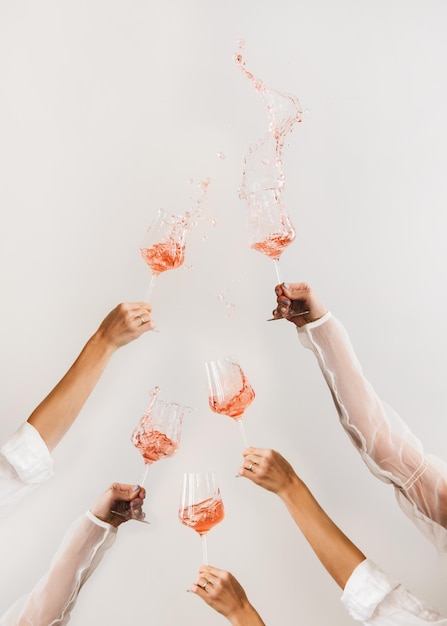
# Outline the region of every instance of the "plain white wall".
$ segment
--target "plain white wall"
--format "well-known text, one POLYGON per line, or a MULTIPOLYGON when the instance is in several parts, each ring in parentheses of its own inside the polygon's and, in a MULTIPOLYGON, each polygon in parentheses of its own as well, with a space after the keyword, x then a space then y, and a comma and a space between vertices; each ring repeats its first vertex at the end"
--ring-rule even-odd
POLYGON ((66 528, 114 480, 133 483, 141 476, 142 462, 128 437, 147 405, 149 390, 158 383, 163 397, 195 408, 185 422, 179 455, 150 469, 146 507, 151 526, 129 522, 120 529, 117 542, 81 593, 72 617, 72 624, 222 624, 224 619, 187 591, 201 562, 199 537, 176 520, 182 472, 198 468, 214 468, 218 474, 228 515, 209 535, 209 562, 234 572, 268 624, 347 624, 352 621, 338 601, 340 594, 274 496, 234 477, 243 447, 235 424, 208 409, 204 360, 230 353, 237 354, 258 394, 244 421, 252 444, 279 449, 309 484, 325 509, 368 556, 446 614, 445 563, 397 508, 391 488, 373 479, 343 433, 314 358, 300 346, 292 324, 265 321, 274 305, 275 275, 270 260, 248 249, 244 205, 237 197, 245 148, 265 132, 267 120, 260 98, 233 62, 237 39, 245 38, 247 67, 276 89, 296 94, 307 114, 289 137, 283 153, 286 185, 283 198, 299 235, 284 255, 280 264, 286 281, 308 280, 347 327, 369 379, 433 453, 447 459, 445 375, 446 162, 446 3, 442 0, 183 1, 111 0, 0 0, 0 216, 2 441, 24 420, 65 371, 108 311, 119 302, 143 299, 150 273, 138 255, 138 244, 157 209, 189 210, 188 179, 211 179, 204 219, 188 239, 186 267, 159 277, 151 302, 160 333, 150 333, 117 353, 68 436, 55 450, 56 475, 1 525, 0 613, 30 588, 46 568, 66 528))

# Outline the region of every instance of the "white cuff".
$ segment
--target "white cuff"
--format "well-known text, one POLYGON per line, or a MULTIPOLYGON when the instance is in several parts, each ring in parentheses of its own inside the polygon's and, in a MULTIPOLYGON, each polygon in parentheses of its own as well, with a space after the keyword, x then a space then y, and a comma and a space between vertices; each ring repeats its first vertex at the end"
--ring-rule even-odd
POLYGON ((312 322, 310 322, 301 327, 297 327, 298 333, 304 333, 323 324, 324 323, 332 317, 331 311, 327 311, 323 316, 316 320, 312 322))
POLYGON ((364 622, 371 618, 377 607, 392 590, 399 586, 399 583, 392 580, 370 560, 366 559, 356 567, 348 580, 341 598, 341 601, 352 617, 356 620, 364 622))
POLYGON ((15 470, 22 481, 26 483, 40 483, 48 479, 53 473, 53 467, 54 463, 50 453, 44 441, 37 430, 30 423, 26 422, 21 425, 2 447, 0 452, 15 470))
POLYGON ((87 518, 94 523, 99 526, 103 528, 112 532, 117 532, 117 528, 106 522, 97 518, 89 509, 86 513, 87 518))

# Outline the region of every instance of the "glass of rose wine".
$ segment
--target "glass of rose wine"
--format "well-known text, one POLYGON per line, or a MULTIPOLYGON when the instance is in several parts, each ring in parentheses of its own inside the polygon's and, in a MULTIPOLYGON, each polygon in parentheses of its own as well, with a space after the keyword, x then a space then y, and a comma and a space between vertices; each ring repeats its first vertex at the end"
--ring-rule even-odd
POLYGON ((227 356, 221 359, 213 361, 209 361, 205 363, 208 381, 208 395, 209 405, 212 410, 217 413, 226 415, 234 419, 238 424, 245 447, 249 447, 248 441, 242 417, 247 407, 251 404, 255 397, 255 393, 240 365, 234 356, 227 356))
POLYGON ((249 199, 247 221, 250 247, 273 260, 278 284, 282 282, 279 271, 279 260, 282 253, 296 239, 296 233, 290 218, 280 200, 279 189, 266 189, 252 194, 249 199))
POLYGON ((201 536, 202 554, 202 560, 203 564, 208 564, 207 543, 206 544, 207 533, 217 524, 223 520, 224 516, 224 507, 217 481, 216 476, 214 472, 200 472, 196 473, 184 473, 178 515, 181 523, 195 530, 201 536))
POLYGON ((185 244, 187 225, 185 217, 180 215, 175 215, 167 213, 164 209, 159 209, 156 216, 147 231, 140 245, 140 251, 141 255, 151 270, 151 277, 145 297, 145 301, 149 300, 154 284, 155 278, 161 273, 168 270, 178 268, 183 264, 185 256, 185 244))
MULTIPOLYGON (((250 196, 248 215, 248 227, 250 247, 273 260, 278 284, 282 284, 279 268, 279 261, 283 251, 296 239, 296 233, 290 218, 280 200, 279 191, 275 189, 267 189, 255 193, 250 196)), ((286 319, 299 316, 306 315, 309 311, 296 311, 292 309, 286 319)), ((283 319, 282 317, 272 317, 268 321, 283 319)))
MULTIPOLYGON (((167 402, 158 398, 160 387, 155 387, 151 392, 151 398, 148 408, 132 433, 131 440, 140 453, 144 460, 145 468, 139 483, 139 487, 143 487, 146 480, 149 468, 153 463, 172 456, 178 451, 184 414, 191 409, 179 403, 167 402)), ((124 515, 114 510, 114 512, 127 518, 146 522, 144 513, 140 510, 132 510, 124 515)))

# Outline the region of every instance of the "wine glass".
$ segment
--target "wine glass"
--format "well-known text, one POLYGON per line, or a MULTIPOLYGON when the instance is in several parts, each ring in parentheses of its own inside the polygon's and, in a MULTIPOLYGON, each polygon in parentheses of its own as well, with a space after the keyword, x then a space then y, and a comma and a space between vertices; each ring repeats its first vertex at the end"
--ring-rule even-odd
POLYGON ((202 558, 203 564, 208 564, 208 559, 206 537, 210 529, 223 520, 224 516, 224 507, 220 492, 214 472, 200 472, 196 473, 185 473, 183 479, 181 495, 178 515, 181 523, 195 530, 201 536, 202 554, 202 558))
POLYGON ((185 244, 187 225, 185 217, 181 215, 168 214, 164 209, 159 209, 156 216, 147 231, 140 245, 140 252, 142 257, 151 269, 151 277, 144 301, 148 301, 151 294, 156 276, 165 271, 177 268, 183 264, 185 255, 185 244))
POLYGON ((255 398, 255 393, 237 360, 234 356, 227 356, 219 360, 211 361, 205 363, 208 381, 208 396, 210 408, 217 413, 227 415, 235 420, 238 424, 245 447, 249 447, 248 441, 244 425, 242 420, 242 416, 247 408, 255 398))
POLYGON ((280 200, 278 189, 267 189, 253 194, 249 198, 249 208, 247 221, 250 247, 272 259, 274 263, 278 284, 282 282, 279 271, 279 260, 282 253, 296 238, 296 233, 292 223, 280 200))
MULTIPOLYGON (((155 387, 151 392, 151 398, 148 408, 132 433, 131 440, 142 456, 145 464, 145 468, 138 486, 144 486, 150 465, 157 461, 173 456, 177 451, 179 446, 183 419, 184 414, 192 409, 181 404, 165 401, 158 398, 160 387, 155 387)), ((125 514, 113 511, 129 519, 134 519, 138 521, 144 521, 145 514, 140 511, 131 511, 125 514)))

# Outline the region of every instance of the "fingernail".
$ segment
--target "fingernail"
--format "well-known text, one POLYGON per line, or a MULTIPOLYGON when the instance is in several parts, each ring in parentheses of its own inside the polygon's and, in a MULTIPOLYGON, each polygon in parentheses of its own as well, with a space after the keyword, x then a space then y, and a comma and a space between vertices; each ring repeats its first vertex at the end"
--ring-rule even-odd
POLYGON ((279 310, 279 312, 283 314, 284 313, 286 312, 286 308, 284 307, 280 307, 279 310))
POLYGON ((283 287, 286 289, 289 289, 289 287, 288 283, 283 283, 283 287))
POLYGON ((135 485, 132 489, 133 493, 134 492, 138 491, 139 487, 139 485, 135 485))

